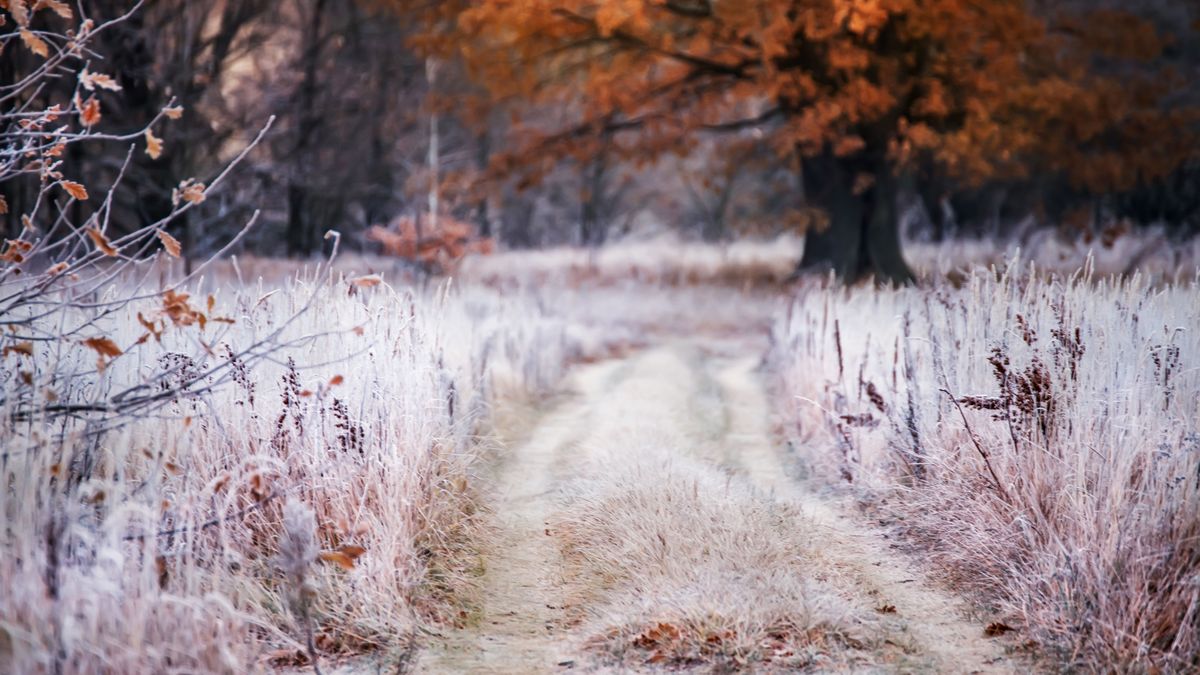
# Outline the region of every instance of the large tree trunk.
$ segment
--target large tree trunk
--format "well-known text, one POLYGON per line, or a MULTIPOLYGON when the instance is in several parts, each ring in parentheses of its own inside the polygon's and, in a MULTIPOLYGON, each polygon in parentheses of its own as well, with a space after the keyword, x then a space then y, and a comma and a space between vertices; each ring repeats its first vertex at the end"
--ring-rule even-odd
POLYGON ((853 283, 871 277, 882 283, 909 284, 915 279, 902 255, 897 204, 897 181, 888 168, 881 165, 873 172, 874 184, 860 195, 853 194, 853 186, 859 171, 854 164, 839 159, 826 159, 819 168, 826 170, 824 176, 814 178, 823 182, 823 202, 830 218, 827 229, 806 233, 804 253, 797 272, 826 274, 832 270, 844 283, 853 283))

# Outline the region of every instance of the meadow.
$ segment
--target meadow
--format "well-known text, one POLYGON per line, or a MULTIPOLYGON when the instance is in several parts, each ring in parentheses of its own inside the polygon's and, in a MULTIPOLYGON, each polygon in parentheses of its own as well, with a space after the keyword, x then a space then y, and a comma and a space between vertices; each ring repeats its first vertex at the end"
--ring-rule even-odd
MULTIPOLYGON (((552 443, 559 464, 543 485, 555 497, 536 512, 554 535, 541 563, 563 575, 559 628, 592 663, 635 667, 877 668, 900 665, 854 583, 830 575, 856 558, 816 534, 813 516, 833 504, 842 516, 891 534, 905 551, 885 564, 918 564, 933 584, 991 617, 983 628, 1007 635, 1003 653, 1046 669, 1190 669, 1200 657, 1200 369, 1200 288, 1179 269, 1168 277, 1043 270, 1012 256, 1005 267, 970 266, 914 287, 835 286, 780 277, 798 251, 765 243, 728 251, 695 247, 685 257, 654 243, 609 250, 593 265, 584 252, 521 253, 471 261, 454 280, 388 284, 389 260, 355 257, 313 272, 267 261, 233 263, 177 292, 174 306, 153 293, 99 316, 79 308, 79 297, 40 295, 57 330, 77 319, 121 348, 115 356, 79 340, 5 343, 0 648, 6 672, 229 672, 339 663, 454 671, 496 664, 431 659, 446 632, 480 631, 505 547, 507 494, 536 475, 514 470, 552 419, 575 440, 552 443), (162 391, 152 407, 121 409, 122 391, 162 391), (581 392, 575 409, 555 406, 570 391, 581 392), (788 448, 778 459, 765 459, 768 447, 788 448), (744 571, 771 572, 754 582, 744 571)), ((97 301, 122 293, 119 279, 95 291, 97 301)))

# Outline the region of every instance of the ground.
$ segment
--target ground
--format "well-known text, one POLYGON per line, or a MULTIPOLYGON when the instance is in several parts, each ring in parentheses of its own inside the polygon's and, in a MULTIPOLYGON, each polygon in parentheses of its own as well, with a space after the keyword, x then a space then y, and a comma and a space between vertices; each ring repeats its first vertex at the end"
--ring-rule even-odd
MULTIPOLYGON (((430 638, 418 661, 416 672, 522 673, 643 669, 672 665, 631 648, 626 655, 595 647, 627 622, 638 616, 622 595, 642 596, 648 605, 671 604, 670 591, 652 572, 595 572, 607 543, 571 541, 570 524, 580 510, 602 501, 596 494, 612 491, 604 476, 643 461, 648 444, 671 449, 665 461, 689 463, 690 469, 725 478, 727 491, 695 491, 720 513, 731 482, 771 508, 747 512, 768 519, 784 514, 783 528, 804 538, 806 571, 812 582, 837 598, 830 621, 848 636, 808 665, 867 670, 918 672, 1014 672, 1019 669, 1000 641, 985 636, 986 617, 973 615, 965 601, 920 571, 916 562, 889 541, 889 534, 839 499, 796 477, 792 458, 771 433, 771 412, 761 372, 761 346, 755 340, 692 338, 577 367, 563 394, 532 415, 523 437, 514 440, 494 470, 492 505, 498 533, 486 552, 479 613, 461 627, 430 638)), ((720 582, 733 597, 739 596, 738 580, 747 579, 746 601, 755 602, 752 577, 770 570, 740 569, 720 582)), ((638 532, 627 533, 630 565, 638 559, 638 532)), ((688 532, 676 532, 684 541, 672 555, 689 555, 688 532)), ((681 567, 703 570, 707 561, 683 559, 681 567)), ((647 508, 633 493, 623 510, 647 508)), ((757 669, 783 668, 779 662, 759 661, 757 669)), ((650 472, 636 474, 651 482, 661 479, 650 472)), ((712 664, 675 662, 705 669, 712 664)), ((710 610, 719 611, 722 600, 716 599, 710 610)))

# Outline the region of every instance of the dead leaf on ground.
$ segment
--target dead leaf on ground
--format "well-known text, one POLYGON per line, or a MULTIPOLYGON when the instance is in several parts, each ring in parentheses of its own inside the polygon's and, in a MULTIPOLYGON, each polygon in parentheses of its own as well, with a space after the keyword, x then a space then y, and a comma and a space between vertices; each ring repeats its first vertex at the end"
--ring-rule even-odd
POLYGON ((986 636, 991 637, 1001 636, 1016 629, 1003 622, 992 622, 986 626, 984 632, 986 636))

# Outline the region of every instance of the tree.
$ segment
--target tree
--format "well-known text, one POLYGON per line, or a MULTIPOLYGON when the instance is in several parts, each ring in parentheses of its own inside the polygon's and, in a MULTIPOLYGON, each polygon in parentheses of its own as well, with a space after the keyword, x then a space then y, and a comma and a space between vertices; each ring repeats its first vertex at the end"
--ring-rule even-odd
POLYGON ((607 155, 641 163, 666 153, 685 153, 707 134, 764 134, 780 161, 797 167, 796 193, 827 211, 829 227, 809 233, 803 267, 835 270, 846 281, 868 276, 901 283, 912 277, 900 251, 897 199, 903 175, 924 167, 964 186, 1036 175, 1062 178, 1079 191, 1114 190, 1165 174, 1195 153, 1194 139, 1195 109, 1167 103, 1172 82, 1153 66, 1164 40, 1148 24, 1125 12, 1038 10, 1023 0, 743 0, 483 0, 471 3, 438 3, 421 46, 460 59, 497 101, 521 101, 525 110, 552 104, 570 112, 570 122, 557 126, 514 123, 521 148, 498 158, 493 167, 502 174, 520 170, 536 180, 562 159, 587 160, 608 143, 607 155))

